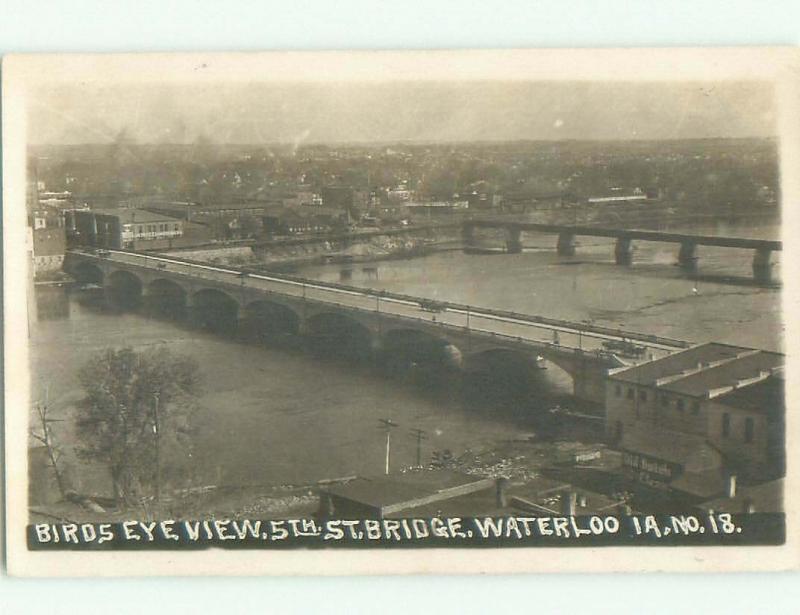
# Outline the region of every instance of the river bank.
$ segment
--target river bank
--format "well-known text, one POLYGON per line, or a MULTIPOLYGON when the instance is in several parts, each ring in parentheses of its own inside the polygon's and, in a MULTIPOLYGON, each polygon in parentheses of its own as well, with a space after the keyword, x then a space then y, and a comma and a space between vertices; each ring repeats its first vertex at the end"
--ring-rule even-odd
MULTIPOLYGON (((163 494, 160 502, 154 501, 153 497, 142 497, 139 503, 120 508, 108 507, 108 497, 70 495, 69 499, 30 507, 32 522, 113 522, 135 518, 140 520, 161 519, 266 519, 311 518, 318 512, 320 494, 330 486, 347 484, 360 476, 354 475, 302 484, 240 485, 213 484, 183 489, 163 494), (102 503, 106 508, 99 507, 97 502, 102 503)), ((433 452, 421 467, 410 465, 393 470, 396 475, 411 472, 435 472, 443 469, 479 477, 508 479, 510 485, 522 485, 540 476, 547 469, 572 466, 580 459, 591 459, 592 467, 618 468, 621 457, 598 438, 576 439, 540 438, 532 433, 520 433, 517 437, 490 442, 477 447, 453 452, 448 449, 433 452)))
POLYGON ((167 251, 162 254, 224 266, 236 266, 260 270, 284 271, 307 265, 363 263, 422 257, 452 246, 459 241, 458 233, 451 230, 435 229, 421 229, 418 233, 398 235, 373 235, 362 237, 355 236, 348 239, 335 239, 293 244, 286 243, 247 245, 225 245, 167 251))

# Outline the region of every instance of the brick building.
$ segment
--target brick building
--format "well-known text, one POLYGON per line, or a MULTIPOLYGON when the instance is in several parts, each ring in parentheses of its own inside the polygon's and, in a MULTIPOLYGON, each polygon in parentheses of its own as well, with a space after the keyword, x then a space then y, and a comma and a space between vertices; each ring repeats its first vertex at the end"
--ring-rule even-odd
POLYGON ((183 234, 184 221, 146 210, 128 209, 95 209, 93 210, 77 210, 67 212, 67 226, 71 242, 77 245, 83 245, 112 248, 135 248, 143 243, 180 238, 183 234))
POLYGON ((666 484, 678 488, 691 487, 690 483, 714 482, 732 474, 755 480, 764 480, 782 475, 784 468, 784 355, 777 353, 709 342, 669 356, 630 367, 613 370, 608 376, 606 396, 606 432, 623 452, 623 462, 627 470, 645 482, 666 484))

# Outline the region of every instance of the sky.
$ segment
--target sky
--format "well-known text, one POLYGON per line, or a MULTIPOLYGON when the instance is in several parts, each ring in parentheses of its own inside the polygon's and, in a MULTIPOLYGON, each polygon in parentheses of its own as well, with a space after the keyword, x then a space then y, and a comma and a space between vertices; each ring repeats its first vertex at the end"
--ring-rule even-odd
POLYGON ((108 143, 124 130, 126 137, 140 143, 191 143, 200 138, 223 144, 382 142, 435 142, 586 139, 609 140, 774 136, 776 132, 772 89, 768 84, 752 82, 517 82, 479 81, 473 82, 390 81, 377 83, 267 83, 198 85, 160 84, 70 84, 39 90, 29 103, 29 142, 33 144, 108 143))

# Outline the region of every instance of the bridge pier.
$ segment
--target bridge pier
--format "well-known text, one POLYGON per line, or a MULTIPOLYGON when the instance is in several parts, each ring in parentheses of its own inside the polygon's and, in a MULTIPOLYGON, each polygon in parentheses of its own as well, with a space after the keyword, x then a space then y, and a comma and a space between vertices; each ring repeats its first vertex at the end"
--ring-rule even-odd
POLYGON ((615 260, 616 264, 626 266, 631 265, 633 260, 632 241, 629 237, 619 237, 616 242, 615 249, 615 260))
POLYGON ((680 244, 680 247, 678 257, 678 264, 683 271, 692 272, 696 271, 698 262, 697 249, 697 243, 690 241, 685 241, 680 244))
POLYGON ((576 251, 575 236, 572 232, 562 232, 558 234, 557 249, 557 254, 563 256, 574 256, 576 251))
POLYGON ((767 284, 772 283, 772 274, 773 264, 771 260, 772 256, 772 250, 764 248, 760 248, 755 251, 752 265, 753 275, 754 279, 760 283, 767 284))
POLYGON ((577 372, 573 373, 573 393, 576 398, 594 403, 605 404, 607 370, 605 367, 600 368, 585 361, 581 361, 577 372))
POLYGON ((470 224, 464 224, 462 227, 462 239, 465 250, 469 248, 475 247, 476 242, 475 233, 475 229, 474 225, 470 224))
POLYGON ((514 227, 510 227, 506 229, 507 238, 506 241, 506 251, 510 254, 517 254, 522 252, 522 246, 521 239, 522 233, 521 229, 514 227))

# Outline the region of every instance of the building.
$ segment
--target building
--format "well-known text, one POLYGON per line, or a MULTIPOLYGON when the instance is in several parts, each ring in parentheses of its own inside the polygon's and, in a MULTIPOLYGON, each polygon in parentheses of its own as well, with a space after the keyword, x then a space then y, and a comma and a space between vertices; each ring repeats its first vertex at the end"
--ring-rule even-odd
POLYGON ((372 518, 377 519, 395 516, 414 516, 421 508, 433 505, 439 509, 449 501, 480 492, 489 492, 490 499, 494 504, 496 484, 494 479, 463 474, 446 470, 410 472, 385 476, 357 478, 345 484, 333 485, 320 494, 320 515, 326 517, 351 518, 372 518))
POLYGON ((268 211, 262 218, 263 229, 265 233, 272 235, 283 236, 312 233, 317 234, 346 230, 348 222, 348 214, 340 209, 319 206, 311 208, 278 208, 268 211))
POLYGON ((406 202, 412 199, 414 195, 413 191, 408 188, 407 183, 404 182, 393 188, 389 188, 386 192, 388 200, 392 202, 406 202))
POLYGON ((640 195, 626 195, 602 197, 591 197, 587 199, 587 202, 591 204, 614 203, 623 203, 627 202, 636 203, 648 200, 646 195, 642 194, 640 195))
POLYGON ((321 206, 323 203, 323 198, 317 193, 307 190, 298 190, 297 192, 287 195, 280 199, 280 201, 284 207, 290 208, 312 206, 321 206))
POLYGON ((67 212, 67 227, 71 243, 75 245, 83 245, 112 248, 127 248, 132 249, 157 242, 167 247, 170 240, 181 237, 183 233, 184 221, 146 210, 132 209, 97 209, 93 210, 77 210, 67 212))
POLYGON ((657 188, 650 188, 643 190, 637 187, 632 192, 632 194, 620 194, 621 191, 618 187, 611 190, 615 193, 611 195, 588 197, 587 202, 591 204, 620 203, 639 203, 647 201, 659 200, 661 197, 661 191, 657 188))
POLYGON ((568 197, 560 192, 548 193, 538 193, 530 191, 519 190, 515 191, 511 190, 503 195, 501 200, 503 209, 508 212, 517 213, 527 213, 530 211, 536 211, 558 209, 568 200, 568 197))
POLYGON ((478 181, 468 186, 466 190, 462 193, 461 198, 467 201, 469 209, 491 209, 496 206, 498 201, 495 198, 495 194, 494 190, 488 182, 484 181, 478 181))
POLYGON ((40 202, 35 208, 29 209, 28 218, 28 223, 34 230, 38 230, 48 228, 64 228, 64 211, 51 206, 45 205, 40 202))
POLYGON ((408 214, 421 213, 435 214, 438 213, 450 213, 458 211, 467 211, 470 207, 468 200, 438 201, 408 202, 404 204, 408 214))
POLYGON ((734 474, 754 481, 765 480, 782 475, 784 470, 784 356, 778 353, 708 342, 659 359, 633 366, 612 370, 608 377, 606 393, 606 433, 623 452, 623 463, 627 472, 651 486, 661 486, 709 497, 724 488, 724 482, 734 474))
POLYGON ((39 227, 31 230, 31 236, 33 252, 33 269, 35 277, 40 277, 44 274, 57 272, 62 269, 66 248, 66 235, 64 226, 39 227))
POLYGON ((411 471, 383 476, 357 478, 346 483, 328 486, 320 495, 319 516, 353 519, 415 518, 525 515, 568 515, 611 514, 618 512, 623 502, 586 489, 579 488, 561 479, 541 476, 516 484, 503 477, 490 477, 474 475, 445 469, 411 471))
POLYGON ((43 205, 47 205, 52 207, 67 208, 73 207, 73 201, 72 194, 67 191, 56 192, 50 191, 40 191, 38 195, 38 202, 43 205))

